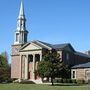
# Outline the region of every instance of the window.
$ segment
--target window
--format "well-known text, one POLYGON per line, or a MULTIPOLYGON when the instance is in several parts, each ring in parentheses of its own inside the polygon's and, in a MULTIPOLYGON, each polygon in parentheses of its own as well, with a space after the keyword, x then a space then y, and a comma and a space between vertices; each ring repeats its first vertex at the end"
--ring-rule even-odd
POLYGON ((40 61, 40 56, 41 55, 37 54, 35 56, 35 61, 38 62, 40 61))
POLYGON ((86 78, 89 79, 90 79, 90 70, 86 70, 86 78))
POLYGON ((28 61, 29 63, 33 62, 33 55, 29 55, 28 57, 28 61))
POLYGON ((27 42, 27 34, 25 34, 24 37, 24 41, 27 42))
POLYGON ((75 79, 75 71, 72 71, 72 78, 75 79))
POLYGON ((16 42, 19 41, 19 33, 16 33, 16 42))

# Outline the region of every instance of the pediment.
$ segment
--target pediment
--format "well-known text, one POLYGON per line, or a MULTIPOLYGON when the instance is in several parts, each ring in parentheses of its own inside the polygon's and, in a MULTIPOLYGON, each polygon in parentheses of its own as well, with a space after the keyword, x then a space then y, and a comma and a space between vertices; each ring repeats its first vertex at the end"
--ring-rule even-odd
POLYGON ((41 49, 43 48, 38 45, 33 43, 29 43, 29 44, 22 48, 20 51, 24 51, 35 50, 41 49))

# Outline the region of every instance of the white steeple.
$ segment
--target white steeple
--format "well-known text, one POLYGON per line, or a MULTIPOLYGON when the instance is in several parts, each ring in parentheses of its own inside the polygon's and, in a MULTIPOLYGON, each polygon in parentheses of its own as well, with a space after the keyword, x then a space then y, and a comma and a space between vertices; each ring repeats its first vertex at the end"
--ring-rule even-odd
POLYGON ((21 0, 21 5, 19 15, 18 19, 19 18, 25 18, 24 11, 24 6, 22 1, 21 0))
POLYGON ((19 14, 17 22, 17 27, 15 33, 15 37, 14 44, 25 44, 27 41, 27 37, 28 31, 26 29, 26 21, 24 11, 24 5, 22 1, 21 4, 21 5, 19 14))

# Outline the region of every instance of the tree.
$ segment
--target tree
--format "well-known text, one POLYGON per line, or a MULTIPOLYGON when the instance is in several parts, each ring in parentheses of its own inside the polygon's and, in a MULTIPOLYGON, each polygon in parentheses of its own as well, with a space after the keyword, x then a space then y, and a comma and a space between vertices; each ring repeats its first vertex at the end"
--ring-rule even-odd
POLYGON ((4 52, 0 55, 0 82, 7 81, 5 80, 10 80, 10 65, 8 63, 8 59, 7 54, 8 53, 4 52))
POLYGON ((5 60, 7 65, 8 65, 8 53, 5 51, 1 53, 1 56, 3 56, 5 60))
POLYGON ((53 52, 48 52, 48 53, 44 55, 41 62, 39 62, 37 70, 38 70, 38 73, 41 78, 48 77, 52 78, 51 79, 51 82, 53 86, 53 80, 55 77, 59 77, 63 69, 64 71, 66 68, 65 64, 61 61, 60 56, 56 51, 51 51, 53 52))

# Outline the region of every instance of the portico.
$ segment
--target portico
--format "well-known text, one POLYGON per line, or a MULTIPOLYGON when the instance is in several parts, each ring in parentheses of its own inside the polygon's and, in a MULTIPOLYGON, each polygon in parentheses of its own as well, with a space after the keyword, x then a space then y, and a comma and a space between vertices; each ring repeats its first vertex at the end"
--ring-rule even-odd
POLYGON ((20 63, 21 64, 20 67, 21 67, 20 70, 21 71, 20 76, 21 79, 31 79, 35 80, 39 78, 35 73, 35 72, 37 69, 38 62, 41 61, 42 57, 42 50, 37 50, 35 51, 24 51, 22 52, 21 50, 20 55, 20 60, 21 58, 20 63))

